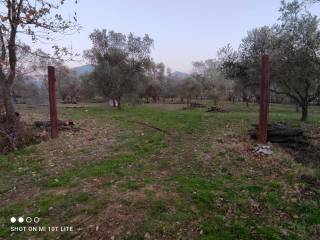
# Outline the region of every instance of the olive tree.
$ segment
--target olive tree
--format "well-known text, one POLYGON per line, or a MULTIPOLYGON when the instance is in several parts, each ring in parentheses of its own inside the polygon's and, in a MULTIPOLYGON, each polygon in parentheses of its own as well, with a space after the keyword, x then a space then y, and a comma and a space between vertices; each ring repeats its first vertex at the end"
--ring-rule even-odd
POLYGON ((56 68, 56 76, 57 82, 58 92, 64 104, 65 103, 76 103, 79 97, 80 91, 80 84, 81 84, 79 79, 76 75, 76 73, 66 66, 65 65, 61 65, 56 68))
POLYGON ((183 79, 180 83, 180 87, 179 92, 180 90, 180 96, 182 99, 185 98, 187 99, 187 105, 190 106, 191 106, 192 97, 193 98, 198 97, 201 93, 201 84, 195 79, 191 77, 190 77, 183 79))
POLYGON ((217 105, 222 98, 227 96, 227 88, 228 83, 226 82, 221 70, 220 69, 218 61, 213 59, 209 59, 204 61, 193 62, 193 75, 192 73, 193 78, 197 80, 201 85, 201 97, 213 100, 213 105, 217 105))
POLYGON ((320 41, 319 18, 308 11, 305 4, 306 2, 296 0, 289 2, 282 1, 282 5, 280 10, 281 16, 278 23, 271 27, 264 27, 255 29, 249 32, 246 38, 243 39, 238 51, 233 51, 229 46, 221 49, 222 62, 221 66, 228 78, 235 79, 238 84, 245 91, 250 90, 251 94, 259 96, 258 88, 259 84, 260 58, 264 54, 269 54, 271 58, 271 91, 277 94, 285 95, 298 105, 302 110, 301 120, 306 122, 308 115, 308 109, 310 104, 318 99, 320 95, 320 41))
POLYGON ((274 29, 266 26, 260 28, 256 28, 248 32, 246 37, 242 39, 238 51, 233 50, 230 45, 220 49, 218 54, 219 54, 222 70, 228 79, 234 80, 234 90, 240 91, 243 100, 248 104, 250 98, 255 98, 257 102, 259 98, 260 70, 261 58, 264 54, 268 54, 272 53, 274 45, 275 37, 274 29))
POLYGON ((95 30, 90 36, 93 46, 90 50, 85 51, 85 56, 95 66, 93 75, 99 88, 105 97, 118 100, 118 108, 121 108, 121 103, 122 97, 126 94, 130 94, 136 90, 137 84, 138 81, 145 78, 144 74, 151 65, 150 53, 153 41, 147 34, 142 38, 134 35, 131 33, 128 35, 111 31, 107 32, 106 28, 101 30, 95 30))
POLYGON ((279 94, 283 94, 292 99, 295 103, 301 107, 302 111, 301 121, 306 121, 308 117, 308 109, 310 104, 320 96, 320 41, 319 18, 313 15, 306 10, 301 2, 296 0, 288 3, 282 2, 280 23, 277 27, 277 45, 273 55, 274 64, 272 69, 275 86, 272 91, 279 94))

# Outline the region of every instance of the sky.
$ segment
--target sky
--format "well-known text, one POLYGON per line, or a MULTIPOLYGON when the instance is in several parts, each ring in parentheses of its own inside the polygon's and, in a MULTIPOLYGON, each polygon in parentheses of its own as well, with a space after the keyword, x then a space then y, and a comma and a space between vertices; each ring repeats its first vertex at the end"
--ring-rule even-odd
MULTIPOLYGON (((61 39, 58 43, 62 45, 72 46, 73 51, 82 54, 84 49, 89 49, 91 45, 88 35, 95 29, 105 29, 128 34, 132 32, 136 35, 142 36, 147 33, 154 41, 154 46, 152 50, 152 57, 157 62, 162 62, 174 71, 190 72, 192 68, 192 62, 216 57, 217 50, 229 43, 236 49, 248 31, 256 27, 275 24, 279 16, 280 0, 79 0, 77 5, 67 4, 63 10, 65 16, 73 16, 73 10, 77 12, 79 22, 82 27, 81 32, 61 39)), ((85 64, 84 60, 67 64, 70 66, 77 66, 85 64)))

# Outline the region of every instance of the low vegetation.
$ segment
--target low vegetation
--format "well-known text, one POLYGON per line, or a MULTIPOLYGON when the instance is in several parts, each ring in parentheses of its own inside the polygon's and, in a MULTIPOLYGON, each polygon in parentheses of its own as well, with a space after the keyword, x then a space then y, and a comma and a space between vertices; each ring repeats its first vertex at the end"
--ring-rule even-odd
MULTIPOLYGON (((320 220, 319 203, 319 170, 296 162, 292 154, 277 146, 273 146, 274 155, 266 157, 257 156, 251 151, 256 143, 248 138, 247 131, 257 120, 257 106, 253 105, 249 108, 241 104, 223 106, 229 111, 224 113, 206 113, 205 109, 197 110, 181 110, 182 106, 170 105, 149 105, 126 108, 120 111, 102 106, 85 106, 81 108, 60 108, 61 118, 74 120, 82 130, 75 132, 63 132, 58 139, 32 146, 1 157, 0 213, 1 239, 25 239, 29 235, 36 239, 50 239, 59 237, 61 239, 99 239, 103 238, 126 239, 214 239, 318 239, 320 235, 319 228, 320 220), (74 226, 73 233, 13 233, 9 231, 9 217, 18 216, 40 216, 42 225, 50 226, 59 225, 74 226)), ((309 122, 302 124, 299 120, 299 116, 291 106, 273 105, 270 114, 271 121, 284 121, 319 133, 319 108, 311 109, 309 122)), ((34 118, 40 119, 45 110, 29 108, 19 110, 34 118)))

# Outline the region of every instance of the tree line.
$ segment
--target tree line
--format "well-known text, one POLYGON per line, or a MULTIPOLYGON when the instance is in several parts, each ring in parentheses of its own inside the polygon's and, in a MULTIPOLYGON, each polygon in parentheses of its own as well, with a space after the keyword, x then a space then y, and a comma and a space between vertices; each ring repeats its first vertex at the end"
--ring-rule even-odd
POLYGON ((226 77, 235 81, 234 87, 238 89, 246 99, 251 96, 258 100, 259 96, 259 86, 260 62, 262 55, 267 54, 271 57, 271 92, 278 95, 282 95, 301 108, 301 121, 307 121, 309 104, 319 102, 320 88, 320 41, 319 18, 308 11, 308 1, 302 1, 295 0, 291 2, 282 1, 280 11, 281 14, 278 22, 272 26, 266 26, 254 29, 248 32, 247 36, 242 41, 238 50, 234 50, 228 45, 219 50, 219 55, 222 60, 222 69, 226 77))
MULTIPOLYGON (((45 73, 47 64, 56 66, 57 87, 59 95, 63 102, 77 102, 79 98, 88 99, 93 99, 99 96, 104 99, 111 99, 114 105, 120 109, 124 100, 135 103, 148 102, 178 102, 190 104, 193 100, 200 99, 210 100, 215 106, 222 99, 234 101, 259 102, 260 63, 262 55, 267 54, 271 57, 271 100, 280 103, 286 102, 295 104, 301 111, 301 120, 307 120, 309 104, 319 103, 320 87, 320 41, 319 18, 308 11, 308 6, 318 1, 281 1, 280 16, 278 22, 271 26, 264 26, 250 30, 242 40, 238 48, 234 50, 229 44, 219 50, 216 58, 193 62, 193 69, 191 74, 182 78, 177 77, 162 63, 157 63, 152 60, 151 54, 154 41, 149 35, 137 36, 132 33, 126 34, 100 29, 94 30, 89 37, 92 43, 92 47, 84 52, 84 58, 94 67, 92 72, 81 76, 77 75, 63 63, 59 57, 53 57, 39 50, 31 51, 29 47, 15 39, 16 28, 20 27, 35 40, 40 37, 32 27, 43 28, 48 32, 63 33, 68 30, 78 27, 75 23, 63 20, 59 14, 52 18, 50 8, 58 9, 60 5, 48 5, 46 1, 39 1, 37 6, 27 5, 25 1, 7 1, 6 7, 12 12, 9 16, 1 15, 4 24, 0 26, 1 34, 2 57, 0 76, 2 91, 1 95, 4 103, 8 121, 15 118, 12 96, 42 94, 47 90, 45 73), (27 82, 28 78, 42 78, 44 83, 40 86, 27 82), (37 73, 27 74, 30 69, 37 73), (9 46, 15 42, 15 49, 9 46), (25 57, 29 61, 22 61, 25 57)), ((69 53, 67 49, 54 46, 57 55, 64 53, 69 53)))
POLYGON ((271 59, 271 90, 272 101, 294 103, 301 111, 301 121, 307 120, 309 105, 313 103, 319 103, 320 89, 320 41, 319 18, 308 11, 309 2, 295 0, 291 2, 281 1, 280 16, 278 22, 271 26, 264 26, 248 31, 237 50, 228 45, 219 49, 216 59, 210 59, 193 63, 193 73, 184 79, 172 79, 170 68, 166 75, 164 63, 154 63, 150 56, 153 41, 147 34, 143 38, 137 37, 132 34, 126 35, 112 31, 100 30, 95 30, 90 36, 93 46, 85 55, 95 67, 92 76, 105 97, 116 99, 120 107, 121 98, 126 95, 134 94, 138 97, 146 99, 150 97, 155 102, 161 99, 171 99, 180 98, 182 103, 185 98, 188 104, 194 99, 211 99, 215 105, 221 99, 249 101, 259 102, 260 68, 262 55, 268 54, 271 59))

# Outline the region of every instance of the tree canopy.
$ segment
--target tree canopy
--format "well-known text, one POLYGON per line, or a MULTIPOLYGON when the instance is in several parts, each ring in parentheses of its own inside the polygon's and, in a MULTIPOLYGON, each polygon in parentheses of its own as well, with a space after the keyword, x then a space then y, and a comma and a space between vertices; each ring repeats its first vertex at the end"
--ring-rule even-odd
POLYGON ((106 28, 101 30, 95 30, 90 36, 93 46, 90 50, 85 51, 85 55, 95 67, 94 72, 94 76, 98 86, 104 96, 118 101, 118 107, 121 108, 121 100, 124 95, 132 93, 138 85, 138 81, 144 78, 145 73, 151 66, 151 59, 150 54, 153 41, 147 34, 142 38, 134 35, 133 32, 127 35, 111 31, 107 32, 106 28))

